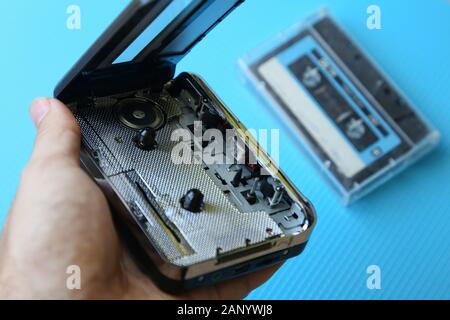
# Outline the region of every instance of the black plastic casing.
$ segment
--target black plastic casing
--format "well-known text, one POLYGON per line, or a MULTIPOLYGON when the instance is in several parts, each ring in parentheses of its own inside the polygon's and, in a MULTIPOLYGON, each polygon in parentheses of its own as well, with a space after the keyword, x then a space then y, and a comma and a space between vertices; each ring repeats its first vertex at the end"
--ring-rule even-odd
MULTIPOLYGON (((144 89, 149 89, 156 92, 160 91, 167 82, 173 80, 177 63, 223 19, 245 0, 193 0, 177 18, 155 38, 131 61, 123 63, 114 63, 119 55, 171 4, 173 0, 133 0, 123 12, 74 66, 57 86, 54 93, 56 98, 69 105, 73 103, 84 104, 92 99, 144 89)), ((301 253, 308 242, 303 240, 287 249, 258 255, 251 259, 192 278, 186 278, 186 270, 173 268, 160 256, 151 245, 143 247, 142 243, 148 242, 120 195, 116 193, 87 149, 83 145, 81 159, 81 165, 103 190, 110 204, 119 234, 142 271, 151 276, 157 285, 166 291, 176 293, 202 286, 208 286, 244 275, 276 264, 301 253)), ((313 224, 315 224, 315 212, 306 198, 307 209, 311 214, 313 224)))
POLYGON ((113 23, 65 76, 55 89, 54 96, 67 104, 91 97, 100 97, 147 88, 153 88, 157 90, 174 77, 176 64, 221 21, 245 0, 193 0, 180 15, 176 18, 158 35, 130 62, 114 64, 116 59, 172 2, 172 0, 133 0, 130 4, 113 23))

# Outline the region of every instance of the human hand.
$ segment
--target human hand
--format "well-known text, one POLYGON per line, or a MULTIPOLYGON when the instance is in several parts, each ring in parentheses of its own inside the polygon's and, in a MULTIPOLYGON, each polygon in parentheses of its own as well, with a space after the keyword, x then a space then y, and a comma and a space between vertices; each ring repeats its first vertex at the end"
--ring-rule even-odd
POLYGON ((272 275, 276 268, 266 270, 210 288, 202 288, 180 296, 170 295, 161 291, 147 276, 141 273, 119 241, 113 224, 109 206, 102 192, 79 166, 80 146, 80 130, 71 112, 58 100, 43 98, 33 102, 30 110, 31 116, 38 129, 34 149, 29 163, 23 172, 19 188, 2 233, 0 241, 0 298, 41 299, 239 299, 244 297, 252 290, 260 285, 272 275), (81 273, 81 290, 69 290, 66 285, 67 275, 66 270, 72 265, 80 266, 81 273))

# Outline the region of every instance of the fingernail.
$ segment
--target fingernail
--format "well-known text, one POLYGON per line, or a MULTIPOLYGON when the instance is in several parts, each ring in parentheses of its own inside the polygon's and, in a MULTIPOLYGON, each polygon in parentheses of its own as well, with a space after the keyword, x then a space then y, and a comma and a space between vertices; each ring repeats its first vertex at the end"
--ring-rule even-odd
POLYGON ((50 109, 50 100, 47 98, 39 98, 34 101, 30 109, 30 113, 33 122, 37 127, 47 114, 50 109))

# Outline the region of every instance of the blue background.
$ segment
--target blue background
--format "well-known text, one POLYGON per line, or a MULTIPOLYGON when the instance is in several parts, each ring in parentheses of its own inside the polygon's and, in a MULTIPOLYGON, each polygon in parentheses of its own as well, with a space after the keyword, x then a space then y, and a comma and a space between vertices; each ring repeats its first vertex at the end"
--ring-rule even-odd
MULTIPOLYGON (((432 154, 369 196, 348 208, 342 206, 338 197, 298 147, 298 142, 282 129, 281 165, 297 185, 315 204, 320 219, 304 254, 290 261, 266 284, 252 294, 249 298, 330 299, 450 298, 450 114, 450 3, 446 0, 376 0, 382 11, 382 30, 372 32, 366 28, 366 9, 373 2, 364 0, 281 0, 248 0, 244 5, 221 24, 179 65, 179 70, 195 71, 205 78, 234 112, 250 128, 284 128, 282 124, 239 81, 236 60, 269 38, 324 6, 329 7, 336 18, 393 79, 441 132, 443 137, 440 147, 432 154), (366 286, 366 268, 373 264, 380 265, 382 272, 382 290, 369 291, 366 286)), ((1 115, 0 135, 2 144, 0 162, 0 221, 4 219, 14 195, 21 171, 29 157, 34 137, 34 129, 28 116, 28 104, 36 96, 51 95, 56 83, 124 7, 128 1, 55 0, 29 1, 0 1, 0 69, 1 115), (71 4, 80 5, 82 12, 82 29, 74 32, 66 28, 66 7, 71 4)))

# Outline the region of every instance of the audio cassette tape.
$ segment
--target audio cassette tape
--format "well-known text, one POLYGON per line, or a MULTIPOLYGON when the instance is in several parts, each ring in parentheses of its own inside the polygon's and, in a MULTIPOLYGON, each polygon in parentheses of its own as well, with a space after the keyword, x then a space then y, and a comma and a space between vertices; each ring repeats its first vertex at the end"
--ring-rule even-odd
POLYGON ((356 44, 335 21, 326 10, 322 10, 319 14, 283 33, 242 59, 240 65, 249 84, 273 108, 280 111, 289 126, 300 139, 307 150, 326 173, 334 185, 341 193, 346 204, 354 201, 363 196, 390 178, 396 173, 432 149, 439 142, 439 134, 394 84, 356 44))

